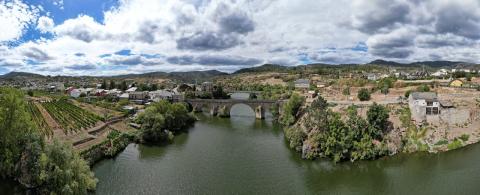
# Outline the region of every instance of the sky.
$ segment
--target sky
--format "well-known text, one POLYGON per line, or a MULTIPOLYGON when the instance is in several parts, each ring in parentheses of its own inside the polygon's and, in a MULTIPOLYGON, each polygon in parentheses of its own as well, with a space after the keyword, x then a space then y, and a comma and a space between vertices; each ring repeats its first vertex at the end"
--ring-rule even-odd
POLYGON ((30 72, 47 75, 112 75, 160 71, 169 72, 173 71, 216 70, 230 72, 243 68, 269 63, 290 66, 312 63, 342 64, 347 63, 365 63, 377 59, 405 62, 437 60, 447 60, 480 63, 480 0, 222 0, 22 0, 0 0, 0 74, 16 71, 30 72))

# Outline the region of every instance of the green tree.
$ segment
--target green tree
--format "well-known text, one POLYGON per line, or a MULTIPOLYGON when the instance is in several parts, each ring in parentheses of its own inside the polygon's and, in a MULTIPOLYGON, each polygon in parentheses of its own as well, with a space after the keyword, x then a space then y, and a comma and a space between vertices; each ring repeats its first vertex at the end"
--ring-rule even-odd
POLYGON ((281 115, 281 119, 280 121, 282 125, 288 126, 292 124, 296 121, 296 117, 299 110, 305 100, 305 98, 295 93, 295 94, 292 95, 288 101, 284 106, 283 111, 281 115))
POLYGON ((98 181, 94 176, 85 160, 84 160, 68 145, 63 144, 55 140, 52 144, 46 146, 45 153, 41 155, 39 159, 40 173, 39 177, 42 183, 40 189, 45 192, 56 194, 87 194, 87 191, 95 189, 98 181))
POLYGON ((363 88, 359 90, 357 96, 360 101, 366 101, 370 100, 371 96, 370 98, 370 93, 368 89, 364 88, 363 88))
POLYGON ((389 112, 387 108, 381 105, 374 103, 369 107, 369 109, 367 112, 367 119, 370 125, 373 127, 372 132, 375 137, 376 138, 380 138, 383 132, 387 129, 388 125, 389 112))
POLYGON ((107 89, 107 85, 106 80, 103 80, 101 85, 100 88, 103 89, 107 89))
POLYGON ((183 130, 193 123, 194 119, 192 115, 190 115, 185 105, 181 103, 171 103, 165 100, 155 103, 151 105, 138 117, 138 122, 142 124, 141 131, 142 139, 148 142, 162 143, 171 139, 173 136, 172 132, 174 133, 183 130))
POLYGON ((116 88, 116 84, 114 80, 110 80, 110 84, 108 89, 115 89, 116 88))

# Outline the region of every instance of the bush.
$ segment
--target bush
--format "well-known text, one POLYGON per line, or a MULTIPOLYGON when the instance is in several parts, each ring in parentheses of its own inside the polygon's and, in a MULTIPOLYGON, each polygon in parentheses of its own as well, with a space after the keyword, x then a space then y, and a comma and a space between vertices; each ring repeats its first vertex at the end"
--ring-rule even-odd
POLYGON ((460 139, 465 142, 469 140, 469 135, 468 134, 464 134, 460 136, 459 139, 460 139))
POLYGON ((462 142, 458 139, 455 139, 454 141, 447 145, 448 150, 453 150, 459 148, 463 146, 462 142))
POLYGON ((369 89, 363 88, 361 89, 360 89, 357 96, 360 101, 366 101, 370 100, 371 96, 370 97, 370 92, 367 90, 369 89))
POLYGON ((428 85, 424 84, 423 84, 419 86, 416 91, 421 92, 429 92, 430 91, 430 87, 428 85))
POLYGON ((404 96, 407 98, 409 97, 409 95, 414 91, 411 90, 409 90, 405 92, 404 96))

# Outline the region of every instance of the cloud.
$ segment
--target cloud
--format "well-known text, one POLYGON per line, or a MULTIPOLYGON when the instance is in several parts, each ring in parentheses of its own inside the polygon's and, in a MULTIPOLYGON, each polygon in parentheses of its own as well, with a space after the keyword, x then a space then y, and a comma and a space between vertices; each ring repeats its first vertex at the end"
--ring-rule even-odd
POLYGON ((193 64, 206 65, 254 65, 262 63, 262 60, 253 58, 248 58, 239 56, 235 56, 213 55, 203 55, 197 56, 184 55, 180 56, 172 56, 167 58, 167 61, 172 64, 187 65, 193 64))
POLYGON ((0 34, 0 58, 3 63, 27 71, 37 71, 44 74, 93 75, 136 73, 150 71, 215 70, 228 71, 268 63, 291 65, 306 63, 363 63, 378 58, 400 61, 420 61, 437 59, 476 62, 480 62, 480 2, 476 0, 328 0, 321 1, 303 0, 274 0, 172 0, 156 1, 136 0, 120 1, 113 7, 104 10, 103 15, 86 9, 82 14, 66 18, 62 12, 69 12, 70 6, 59 12, 57 6, 46 6, 40 9, 17 0, 0 3, 0 24, 5 27, 0 34), (129 51, 128 56, 115 52, 122 51, 129 51), (98 69, 89 69, 84 65, 93 65, 98 69))
POLYGON ((95 21, 92 17, 85 15, 81 15, 74 19, 66 20, 63 24, 59 25, 54 28, 55 33, 60 36, 68 36, 88 43, 96 39, 100 39, 105 38, 105 34, 103 30, 103 26, 95 21))
POLYGON ((235 34, 222 34, 209 31, 204 32, 198 32, 193 35, 181 38, 177 40, 177 48, 183 50, 223 50, 231 48, 241 44, 243 42, 239 38, 239 36, 235 34))
POLYGON ((87 70, 95 70, 96 68, 96 66, 95 65, 87 64, 85 65, 74 65, 66 66, 67 69, 76 70, 82 71, 87 70))
POLYGON ((145 65, 149 66, 154 65, 158 65, 163 64, 163 62, 156 58, 149 58, 139 55, 111 55, 113 56, 105 57, 104 60, 105 60, 107 64, 114 65, 126 65, 130 66, 137 65, 145 65))
POLYGON ((47 61, 53 59, 55 59, 54 58, 47 54, 47 53, 36 47, 30 47, 22 51, 22 55, 33 60, 40 62, 47 61))
POLYGON ((409 21, 410 6, 404 1, 400 0, 358 0, 353 4, 355 5, 353 14, 352 19, 352 26, 363 32, 367 33, 371 33, 378 32, 383 30, 387 30, 398 24, 402 24, 409 21))
POLYGON ((435 28, 436 32, 446 34, 444 33, 449 33, 465 37, 471 39, 480 39, 480 15, 478 7, 480 6, 480 4, 477 0, 476 2, 468 1, 463 2, 459 1, 455 2, 454 1, 450 1, 440 8, 437 13, 438 13, 435 23, 435 28))
POLYGON ((0 25, 2 28, 0 35, 0 42, 10 41, 14 41, 20 38, 24 33, 29 24, 35 23, 38 16, 39 9, 34 6, 30 6, 18 0, 13 1, 0 1, 0 25))
POLYGON ((217 7, 215 11, 215 20, 217 21, 221 31, 225 33, 236 33, 245 34, 254 31, 255 27, 254 21, 244 12, 238 9, 232 10, 227 4, 221 3, 217 7))
POLYGON ((54 21, 50 18, 46 16, 41 16, 38 20, 37 24, 37 28, 40 32, 44 33, 51 32, 53 29, 54 25, 54 21))

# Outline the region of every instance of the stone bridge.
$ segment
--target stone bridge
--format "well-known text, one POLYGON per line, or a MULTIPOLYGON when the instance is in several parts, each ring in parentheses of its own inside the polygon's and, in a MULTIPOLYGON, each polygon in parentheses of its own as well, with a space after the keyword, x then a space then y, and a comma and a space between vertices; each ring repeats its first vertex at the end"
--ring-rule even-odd
POLYGON ((231 107, 237 104, 244 104, 250 107, 254 110, 256 118, 259 119, 265 119, 265 111, 271 109, 273 105, 278 104, 276 105, 281 105, 281 101, 269 100, 258 100, 252 99, 254 100, 228 99, 186 99, 185 102, 189 103, 192 107, 194 112, 202 112, 204 108, 208 108, 209 112, 212 116, 229 117, 230 115, 230 111, 231 107))

